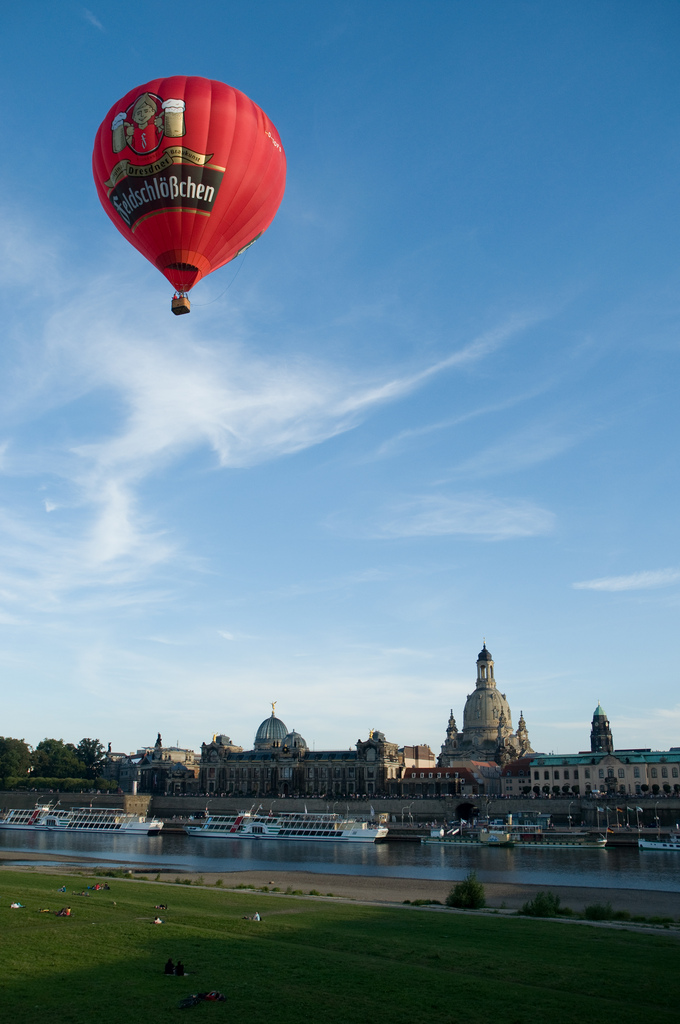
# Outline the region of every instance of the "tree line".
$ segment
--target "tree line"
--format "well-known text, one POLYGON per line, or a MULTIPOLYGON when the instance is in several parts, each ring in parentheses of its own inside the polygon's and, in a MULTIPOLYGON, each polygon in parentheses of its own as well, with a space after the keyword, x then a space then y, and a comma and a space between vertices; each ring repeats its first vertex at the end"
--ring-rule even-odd
POLYGON ((4 788, 19 779, 24 783, 63 779, 96 781, 101 774, 105 761, 105 748, 98 739, 84 738, 76 745, 56 738, 44 738, 34 749, 22 739, 0 736, 0 782, 4 788))

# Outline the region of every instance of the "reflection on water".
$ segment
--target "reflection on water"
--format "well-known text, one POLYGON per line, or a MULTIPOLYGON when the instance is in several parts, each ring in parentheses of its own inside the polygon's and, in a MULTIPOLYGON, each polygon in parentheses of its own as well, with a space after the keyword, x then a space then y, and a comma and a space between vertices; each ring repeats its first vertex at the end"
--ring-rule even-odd
POLYGON ((180 835, 140 836, 12 832, 0 831, 0 850, 15 851, 20 861, 22 852, 42 853, 41 863, 51 863, 50 854, 91 856, 98 863, 135 865, 195 872, 221 872, 255 870, 305 871, 323 874, 350 874, 459 880, 474 868, 481 881, 680 891, 680 854, 672 851, 640 851, 636 849, 576 850, 557 848, 546 850, 422 845, 407 843, 355 844, 204 839, 180 835))

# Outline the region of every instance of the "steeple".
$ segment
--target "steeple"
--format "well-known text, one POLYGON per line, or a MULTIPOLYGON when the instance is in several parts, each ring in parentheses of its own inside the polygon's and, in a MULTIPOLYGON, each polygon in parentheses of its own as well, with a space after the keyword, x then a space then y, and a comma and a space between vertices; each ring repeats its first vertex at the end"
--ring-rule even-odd
POLYGON ((591 752, 596 753, 612 753, 614 749, 613 739, 608 719, 598 700, 598 704, 593 715, 591 731, 591 752))
POLYGON ((452 708, 451 710, 446 731, 446 739, 441 748, 440 764, 445 764, 446 762, 441 760, 442 757, 450 756, 454 756, 458 749, 458 731, 452 708))

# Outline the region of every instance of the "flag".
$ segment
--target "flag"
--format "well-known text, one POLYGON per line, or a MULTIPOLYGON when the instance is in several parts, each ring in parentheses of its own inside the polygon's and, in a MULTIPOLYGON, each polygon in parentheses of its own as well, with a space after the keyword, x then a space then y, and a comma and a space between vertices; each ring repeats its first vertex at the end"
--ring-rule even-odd
POLYGON ((375 811, 373 806, 371 804, 370 809, 370 813, 372 819, 375 815, 375 811))
POLYGON ((597 807, 597 811, 601 813, 604 813, 605 811, 606 810, 602 807, 597 807))
POLYGON ((643 808, 639 807, 637 807, 634 809, 638 812, 644 813, 643 812, 643 808))

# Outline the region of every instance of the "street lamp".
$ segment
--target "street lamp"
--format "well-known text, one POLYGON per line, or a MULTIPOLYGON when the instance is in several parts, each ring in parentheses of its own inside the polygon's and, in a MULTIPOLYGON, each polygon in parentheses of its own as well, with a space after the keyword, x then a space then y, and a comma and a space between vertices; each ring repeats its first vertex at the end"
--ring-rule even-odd
POLYGON ((655 814, 655 818, 657 829, 658 838, 660 836, 660 821, 658 815, 658 801, 654 804, 655 814))
POLYGON ((568 807, 568 812, 569 830, 573 829, 572 828, 572 823, 571 808, 574 802, 575 801, 570 801, 568 807))
POLYGON ((407 806, 402 807, 401 816, 401 823, 403 827, 404 821, 404 813, 407 812, 412 824, 412 815, 410 814, 410 810, 413 805, 413 802, 407 806))

